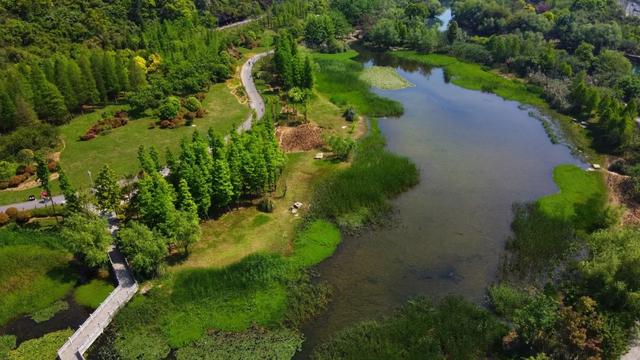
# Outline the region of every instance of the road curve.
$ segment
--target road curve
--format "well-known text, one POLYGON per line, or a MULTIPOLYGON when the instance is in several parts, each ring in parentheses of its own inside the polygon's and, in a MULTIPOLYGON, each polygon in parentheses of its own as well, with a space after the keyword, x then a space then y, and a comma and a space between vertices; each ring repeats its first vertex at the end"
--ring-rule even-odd
MULTIPOLYGON (((265 110, 265 105, 263 100, 256 88, 252 75, 253 66, 262 58, 273 53, 273 49, 271 51, 260 53, 253 56, 243 64, 240 75, 242 84, 245 89, 247 95, 250 108, 255 111, 256 120, 260 120, 264 116, 265 110)), ((246 120, 241 125, 238 129, 238 133, 244 131, 251 129, 253 118, 253 114, 250 114, 246 120)))
MULTIPOLYGON (((14 207, 20 211, 27 210, 31 210, 39 208, 47 207, 51 206, 51 202, 47 202, 45 203, 40 200, 36 200, 32 201, 26 201, 24 202, 0 206, 0 213, 5 212, 9 208, 14 207)), ((64 196, 62 195, 52 196, 53 203, 56 205, 63 204, 64 202, 64 196)), ((34 195, 38 195, 40 190, 36 188, 34 191, 34 195)))

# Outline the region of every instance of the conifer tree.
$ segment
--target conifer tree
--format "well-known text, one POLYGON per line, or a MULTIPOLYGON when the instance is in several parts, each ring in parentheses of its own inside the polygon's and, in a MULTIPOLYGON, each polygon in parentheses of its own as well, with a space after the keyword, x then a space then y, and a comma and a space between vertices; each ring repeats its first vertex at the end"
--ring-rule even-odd
POLYGON ((102 56, 103 64, 102 69, 105 88, 108 98, 116 99, 121 88, 119 83, 117 74, 115 57, 113 52, 107 52, 102 56))
POLYGON ((311 61, 309 56, 306 56, 305 58, 303 70, 301 87, 308 89, 313 89, 314 84, 313 69, 311 61))
POLYGON ((169 238, 173 237, 172 223, 176 214, 174 203, 175 194, 170 184, 158 173, 155 172, 150 174, 146 174, 138 183, 138 191, 134 202, 139 213, 141 221, 151 228, 156 229, 169 238))
POLYGON ((227 159, 230 174, 230 178, 233 191, 233 200, 237 202, 243 194, 244 183, 242 169, 244 148, 236 131, 233 128, 229 136, 230 140, 228 144, 227 159))
POLYGON ((65 200, 65 210, 67 214, 78 213, 82 211, 82 205, 80 199, 76 190, 71 184, 66 174, 62 168, 59 168, 58 172, 59 176, 59 182, 60 188, 64 196, 65 200))
POLYGON ((159 153, 157 149, 154 145, 151 145, 149 151, 149 155, 151 159, 153 162, 154 166, 157 171, 161 170, 162 166, 160 161, 160 157, 159 153))
POLYGON ((92 74, 96 84, 96 88, 98 95, 99 101, 106 101, 107 97, 107 90, 105 76, 103 54, 99 51, 95 49, 92 54, 90 59, 92 74))
POLYGON ((57 56, 54 62, 54 83, 64 98, 65 104, 68 110, 73 110, 75 107, 77 102, 76 97, 74 90, 71 85, 70 80, 70 75, 68 71, 67 60, 61 56, 57 56))
POLYGON ((82 104, 97 104, 100 100, 100 94, 98 90, 96 82, 92 68, 92 65, 87 56, 83 54, 77 58, 77 63, 80 69, 81 75, 81 82, 78 91, 79 102, 82 104))
POLYGON ((151 157, 150 153, 146 151, 144 145, 140 145, 138 149, 138 158, 141 168, 147 173, 153 173, 158 171, 160 169, 156 165, 156 163, 152 157, 151 157))
POLYGON ((115 60, 116 62, 116 73, 119 87, 119 91, 128 91, 130 88, 130 83, 128 71, 128 59, 122 54, 118 54, 115 60))
POLYGON ((16 106, 16 113, 15 118, 17 126, 30 126, 35 124, 38 120, 37 115, 31 104, 20 96, 16 98, 15 108, 16 106))
POLYGON ((0 84, 0 132, 6 132, 11 131, 15 129, 17 125, 16 112, 16 107, 11 98, 7 92, 6 88, 0 84))
POLYGON ((42 90, 35 97, 40 99, 36 102, 40 103, 37 107, 38 115, 45 121, 57 125, 63 124, 68 118, 68 111, 63 97, 55 85, 45 80, 42 90))
POLYGON ((102 211, 115 211, 119 208, 121 191, 117 181, 117 177, 111 168, 105 164, 102 168, 95 182, 95 195, 98 208, 102 211))
POLYGON ((70 85, 73 90, 73 94, 74 98, 70 109, 74 110, 78 110, 85 102, 83 98, 83 88, 86 84, 83 84, 82 74, 81 70, 79 66, 76 62, 72 60, 68 60, 67 65, 68 81, 70 85))
POLYGON ((17 99, 21 98, 31 104, 33 104, 33 91, 28 79, 27 78, 20 69, 20 66, 12 66, 7 70, 6 75, 7 80, 6 81, 7 84, 11 84, 12 92, 8 95, 12 96, 17 106, 17 99))
POLYGON ((191 195, 189 187, 185 179, 180 179, 177 195, 177 208, 180 210, 185 212, 193 217, 198 218, 198 208, 191 195))

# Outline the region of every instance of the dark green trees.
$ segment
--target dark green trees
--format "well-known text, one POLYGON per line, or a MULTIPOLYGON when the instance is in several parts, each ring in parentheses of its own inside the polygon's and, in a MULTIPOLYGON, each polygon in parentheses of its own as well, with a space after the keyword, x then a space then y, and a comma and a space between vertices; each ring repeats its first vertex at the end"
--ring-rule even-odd
POLYGON ((288 31, 284 31, 279 34, 275 44, 274 65, 281 82, 287 90, 296 87, 303 89, 311 89, 313 85, 312 65, 310 59, 299 54, 297 50, 297 44, 294 37, 288 31))

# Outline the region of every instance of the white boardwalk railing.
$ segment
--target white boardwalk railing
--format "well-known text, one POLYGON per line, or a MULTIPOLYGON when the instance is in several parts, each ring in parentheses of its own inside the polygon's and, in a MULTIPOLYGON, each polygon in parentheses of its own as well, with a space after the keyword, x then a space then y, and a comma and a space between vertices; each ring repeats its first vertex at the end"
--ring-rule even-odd
POLYGON ((109 258, 119 284, 114 290, 76 331, 58 351, 58 358, 61 360, 72 360, 84 359, 83 354, 104 331, 120 308, 124 306, 137 292, 138 285, 130 270, 124 257, 113 245, 109 252, 109 258))

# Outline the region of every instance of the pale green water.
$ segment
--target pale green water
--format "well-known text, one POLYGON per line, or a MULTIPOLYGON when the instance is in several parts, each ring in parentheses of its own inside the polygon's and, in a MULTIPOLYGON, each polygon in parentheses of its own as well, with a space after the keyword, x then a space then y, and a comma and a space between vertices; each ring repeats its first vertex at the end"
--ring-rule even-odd
MULTIPOLYGON (((573 157, 566 146, 552 144, 539 121, 529 116, 528 110, 520 109, 518 103, 504 100, 494 95, 464 89, 445 82, 442 69, 425 69, 414 64, 393 62, 401 74, 417 86, 397 91, 374 91, 403 103, 406 113, 398 119, 381 119, 379 123, 391 151, 410 157, 421 170, 421 184, 394 200, 394 224, 391 228, 373 229, 353 237, 346 237, 334 256, 319 265, 320 280, 328 281, 336 290, 327 312, 306 327, 307 344, 301 357, 305 357, 312 346, 337 331, 357 321, 383 316, 412 297, 421 295, 436 299, 449 294, 456 294, 478 303, 483 301, 487 285, 494 281, 506 238, 510 235, 511 207, 514 202, 532 200, 557 190, 552 180, 552 169, 560 163, 581 163, 573 157)), ((361 59, 367 65, 389 65, 391 61, 387 56, 361 59)))

